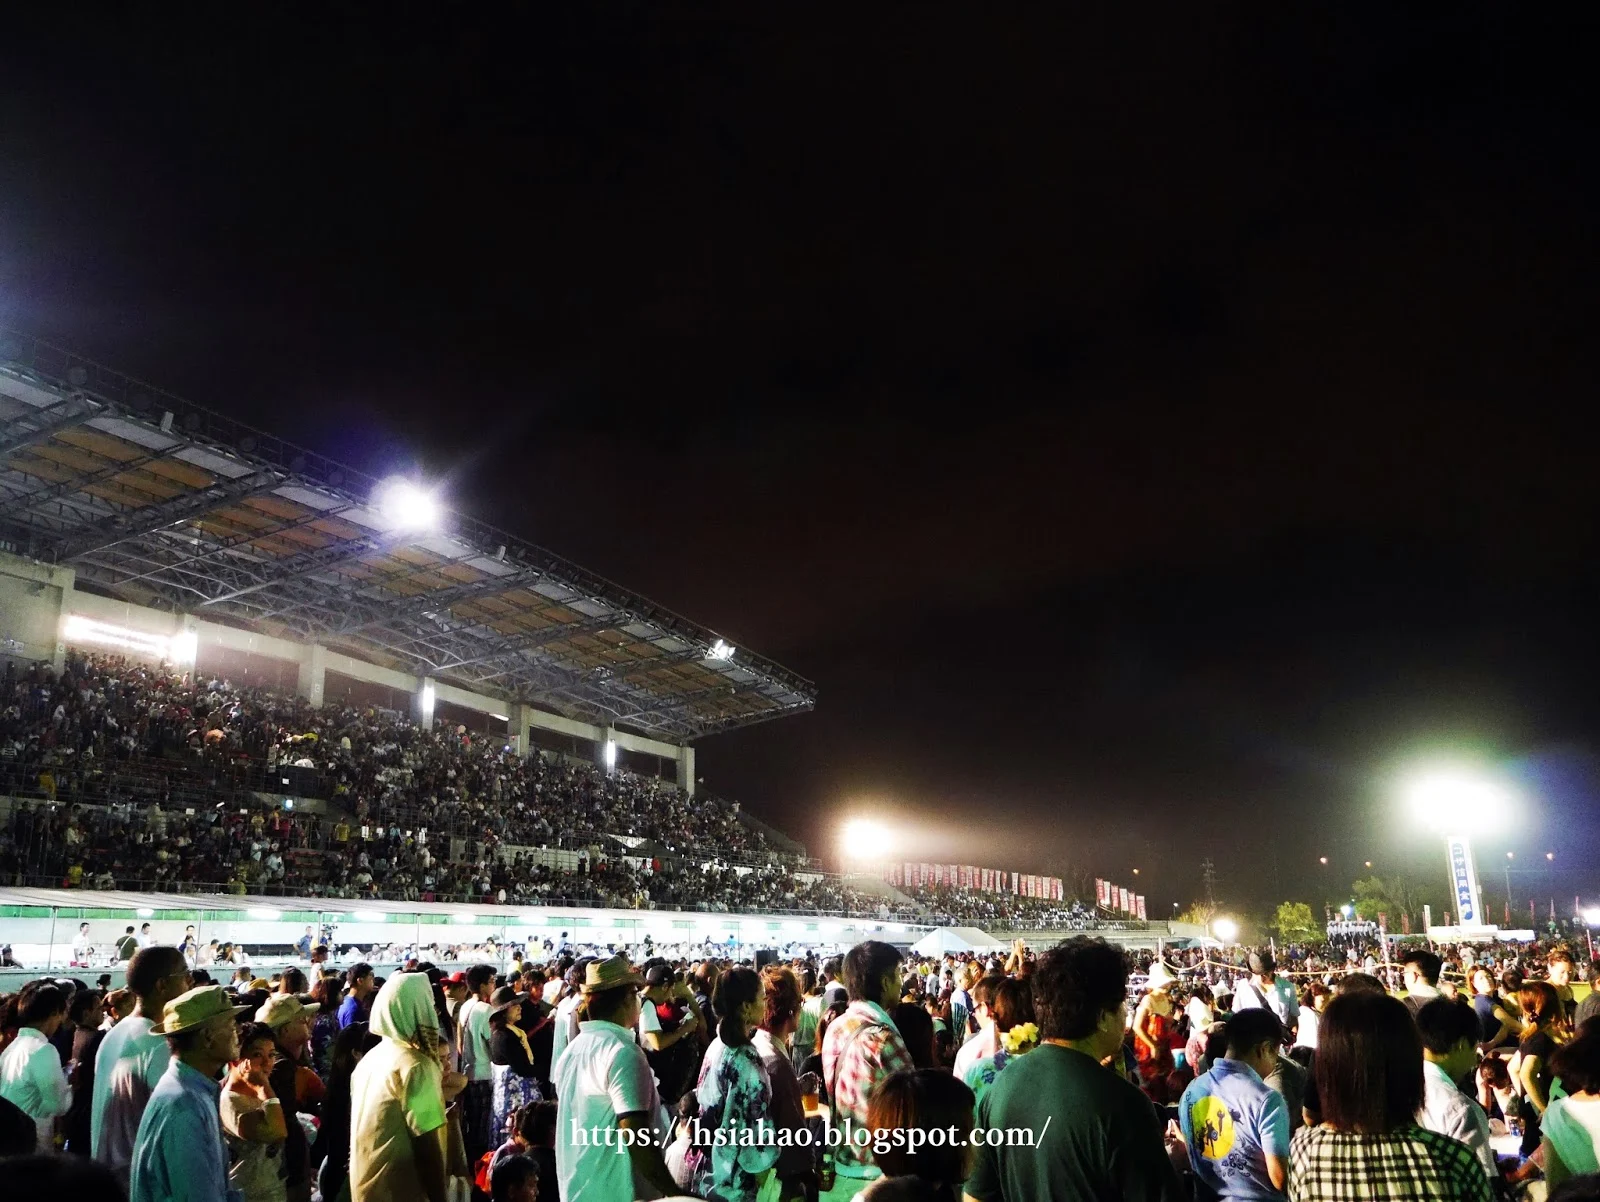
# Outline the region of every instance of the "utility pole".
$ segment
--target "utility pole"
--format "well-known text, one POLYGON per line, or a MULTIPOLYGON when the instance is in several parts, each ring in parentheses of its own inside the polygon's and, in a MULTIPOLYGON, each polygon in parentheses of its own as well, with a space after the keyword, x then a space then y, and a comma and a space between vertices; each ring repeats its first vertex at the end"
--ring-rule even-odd
POLYGON ((1216 905, 1215 895, 1216 877, 1213 861, 1209 857, 1202 862, 1204 896, 1207 907, 1214 910, 1216 905))

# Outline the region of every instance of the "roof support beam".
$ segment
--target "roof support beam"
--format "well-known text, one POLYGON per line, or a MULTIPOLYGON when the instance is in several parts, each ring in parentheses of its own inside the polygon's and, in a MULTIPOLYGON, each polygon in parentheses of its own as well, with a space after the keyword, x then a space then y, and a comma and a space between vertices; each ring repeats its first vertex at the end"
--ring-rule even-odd
POLYGON ((261 471, 231 480, 219 481, 206 489, 182 493, 170 500, 141 508, 127 514, 118 514, 97 524, 93 531, 67 541, 59 550, 59 558, 66 560, 179 524, 238 501, 272 491, 284 484, 284 479, 271 471, 261 471))
POLYGON ((352 541, 341 541, 326 547, 263 563, 258 566, 267 577, 247 586, 233 589, 203 603, 208 606, 229 602, 260 591, 286 584, 329 570, 341 564, 383 550, 387 540, 375 533, 352 541))
POLYGON ((15 415, 7 421, 4 435, 0 437, 0 459, 8 456, 16 451, 47 440, 60 432, 82 424, 104 411, 106 407, 98 405, 86 398, 78 395, 69 395, 49 405, 15 415))
MULTIPOLYGON (((495 576, 414 595, 395 598, 392 602, 375 601, 368 603, 360 602, 350 621, 335 632, 342 635, 353 634, 376 626, 389 625, 421 618, 430 613, 448 611, 451 606, 467 601, 481 599, 531 585, 544 578, 545 573, 539 569, 526 568, 501 576, 495 576)), ((443 564, 430 570, 436 570, 449 565, 443 564)))

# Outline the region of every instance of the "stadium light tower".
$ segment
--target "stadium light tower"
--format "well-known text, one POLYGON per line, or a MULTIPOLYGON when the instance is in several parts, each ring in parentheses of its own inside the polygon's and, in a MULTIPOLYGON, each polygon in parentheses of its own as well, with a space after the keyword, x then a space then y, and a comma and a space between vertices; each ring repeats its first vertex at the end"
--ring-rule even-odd
POLYGON ((1433 771, 1414 776, 1405 787, 1406 800, 1415 819, 1445 837, 1449 870, 1458 926, 1485 932, 1496 930, 1485 921, 1477 872, 1469 836, 1488 833, 1505 825, 1513 799, 1508 789, 1490 779, 1467 771, 1433 771))
POLYGON ((392 530, 400 532, 424 532, 436 529, 440 524, 441 508, 433 493, 406 477, 390 477, 379 484, 374 493, 379 513, 392 530))
POLYGON ((840 833, 840 849, 844 859, 861 863, 880 863, 892 850, 893 838, 888 829, 878 822, 865 819, 851 819, 844 824, 840 833))

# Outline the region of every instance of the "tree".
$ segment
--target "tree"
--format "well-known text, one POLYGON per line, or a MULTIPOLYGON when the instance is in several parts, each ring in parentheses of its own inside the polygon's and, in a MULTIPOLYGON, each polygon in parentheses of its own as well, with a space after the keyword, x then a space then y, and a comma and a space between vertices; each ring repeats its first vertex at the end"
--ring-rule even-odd
POLYGON ((1279 939, 1286 943, 1309 942, 1318 940, 1324 933, 1318 928, 1309 903, 1284 901, 1278 905, 1272 925, 1279 939))
POLYGON ((1408 915, 1420 925, 1425 904, 1432 907, 1442 917, 1443 907, 1437 889, 1411 878, 1399 874, 1385 878, 1374 876, 1358 879, 1352 885, 1355 912, 1361 919, 1374 922, 1384 915, 1391 930, 1400 929, 1403 924, 1401 916, 1408 915))
POLYGON ((1176 917, 1176 921, 1199 925, 1208 929, 1211 922, 1216 916, 1219 911, 1215 905, 1198 901, 1193 903, 1176 917))

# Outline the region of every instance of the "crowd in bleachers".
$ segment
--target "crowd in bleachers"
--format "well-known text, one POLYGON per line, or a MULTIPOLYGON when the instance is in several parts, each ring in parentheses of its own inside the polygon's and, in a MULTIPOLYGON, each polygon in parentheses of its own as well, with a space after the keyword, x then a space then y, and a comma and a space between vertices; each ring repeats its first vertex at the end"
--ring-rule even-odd
POLYGON ((1093 912, 1079 904, 936 886, 912 891, 909 905, 813 871, 740 821, 736 805, 703 795, 692 799, 667 781, 536 754, 523 758, 494 738, 449 725, 429 730, 389 710, 325 704, 116 657, 72 653, 58 679, 47 666, 7 667, 0 681, 0 795, 13 798, 0 813, 0 881, 74 888, 284 894, 324 897, 830 914, 932 924, 964 923, 1021 929, 1082 929, 1095 925, 1093 912), (326 800, 327 813, 281 808, 281 781, 290 771, 298 794, 326 800))

